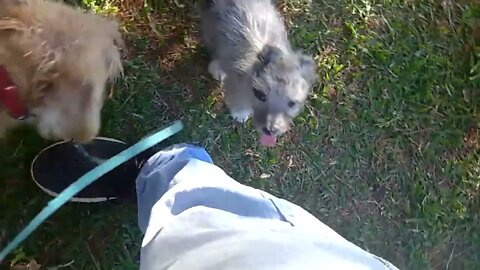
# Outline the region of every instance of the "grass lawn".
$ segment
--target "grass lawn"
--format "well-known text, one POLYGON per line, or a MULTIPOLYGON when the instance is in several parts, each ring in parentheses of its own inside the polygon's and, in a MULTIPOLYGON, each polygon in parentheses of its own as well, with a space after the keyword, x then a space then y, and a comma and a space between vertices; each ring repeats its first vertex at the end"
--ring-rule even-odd
MULTIPOLYGON (((402 269, 480 269, 480 94, 480 72, 475 71, 476 57, 473 49, 476 39, 480 39, 480 29, 474 18, 480 18, 480 9, 467 0, 283 0, 278 5, 286 19, 294 45, 313 54, 318 64, 320 79, 303 114, 297 119, 294 129, 282 139, 275 149, 260 148, 251 124, 244 126, 232 122, 227 114, 219 87, 206 72, 208 57, 198 42, 198 17, 190 1, 161 1, 155 6, 145 8, 143 1, 123 0, 103 3, 93 0, 83 0, 84 7, 111 14, 121 20, 128 46, 125 62, 125 78, 117 83, 112 99, 105 106, 102 135, 134 142, 148 132, 173 120, 182 119, 187 129, 170 141, 200 144, 210 151, 216 163, 241 182, 262 189, 299 204, 357 245, 387 259, 402 269)), ((38 229, 11 258, 18 267, 34 260, 45 269, 137 269, 141 236, 136 226, 135 205, 106 204, 67 204, 38 229)), ((37 188, 29 178, 29 162, 46 143, 30 130, 19 130, 0 145, 0 246, 4 246, 50 199, 37 188)), ((0 269, 9 269, 9 262, 1 265, 0 269)))

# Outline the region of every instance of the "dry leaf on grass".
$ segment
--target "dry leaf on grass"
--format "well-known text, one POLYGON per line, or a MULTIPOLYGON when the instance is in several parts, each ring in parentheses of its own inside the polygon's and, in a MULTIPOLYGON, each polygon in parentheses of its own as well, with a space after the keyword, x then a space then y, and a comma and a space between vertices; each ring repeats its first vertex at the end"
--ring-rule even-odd
POLYGON ((39 270, 41 267, 42 266, 35 261, 37 260, 33 260, 28 263, 29 264, 22 263, 14 265, 9 268, 12 270, 39 270))

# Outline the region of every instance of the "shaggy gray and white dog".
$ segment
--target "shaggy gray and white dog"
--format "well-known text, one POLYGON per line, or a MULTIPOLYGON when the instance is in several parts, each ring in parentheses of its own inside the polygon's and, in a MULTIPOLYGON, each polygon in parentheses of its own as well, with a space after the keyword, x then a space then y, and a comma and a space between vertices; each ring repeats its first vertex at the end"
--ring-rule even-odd
POLYGON ((293 120, 300 112, 303 107, 312 86, 317 79, 315 63, 311 57, 293 50, 288 39, 286 30, 282 19, 270 0, 205 0, 201 8, 201 29, 203 42, 211 54, 212 60, 209 65, 208 70, 215 79, 221 81, 225 89, 225 98, 232 117, 239 122, 245 122, 253 114, 253 122, 260 133, 260 141, 262 145, 274 146, 276 142, 276 137, 288 131, 293 120))

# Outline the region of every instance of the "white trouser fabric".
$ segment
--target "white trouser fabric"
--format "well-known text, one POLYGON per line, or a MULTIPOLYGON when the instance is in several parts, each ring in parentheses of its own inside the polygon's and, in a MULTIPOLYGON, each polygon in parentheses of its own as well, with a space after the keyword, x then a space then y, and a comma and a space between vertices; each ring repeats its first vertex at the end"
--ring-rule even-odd
POLYGON ((221 169, 214 165, 209 155, 203 148, 187 145, 176 145, 158 153, 149 159, 137 179, 137 186, 140 228, 145 234, 142 244, 140 269, 157 270, 166 269, 177 270, 246 269, 250 270, 261 269, 346 269, 350 270, 371 269, 399 269, 385 260, 367 252, 348 241, 300 207, 262 191, 242 185, 231 178, 221 169))

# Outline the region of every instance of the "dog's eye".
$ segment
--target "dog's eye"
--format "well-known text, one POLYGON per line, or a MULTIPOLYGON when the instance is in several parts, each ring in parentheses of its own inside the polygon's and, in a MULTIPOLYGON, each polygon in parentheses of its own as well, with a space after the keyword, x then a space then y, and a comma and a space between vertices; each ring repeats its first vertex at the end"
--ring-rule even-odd
POLYGON ((289 101, 288 104, 289 107, 291 108, 295 106, 297 104, 293 101, 289 101))
POLYGON ((253 91, 256 98, 263 102, 265 102, 267 98, 265 93, 264 92, 259 90, 255 88, 253 88, 253 91))

